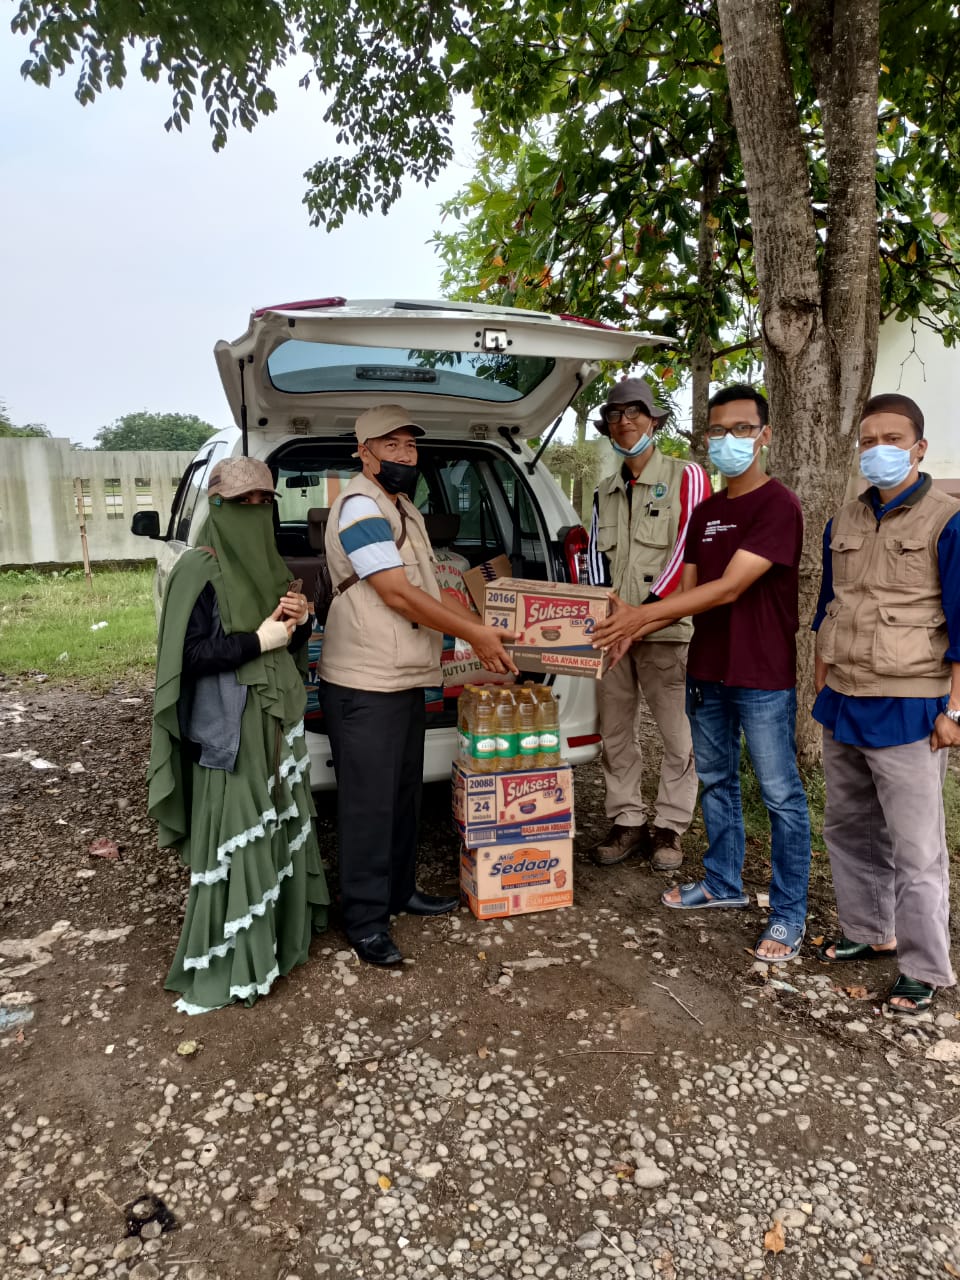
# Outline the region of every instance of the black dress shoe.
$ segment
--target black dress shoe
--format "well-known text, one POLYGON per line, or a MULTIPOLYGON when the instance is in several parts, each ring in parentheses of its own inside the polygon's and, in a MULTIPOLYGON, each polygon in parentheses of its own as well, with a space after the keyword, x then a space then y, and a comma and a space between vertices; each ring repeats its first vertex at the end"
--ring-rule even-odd
POLYGON ((400 964, 403 958, 401 954, 389 933, 381 932, 353 942, 352 945, 359 958, 366 963, 384 967, 400 964))
POLYGON ((428 894, 416 889, 406 904, 399 909, 412 915, 431 916, 444 914, 456 910, 459 906, 459 897, 444 897, 428 894))

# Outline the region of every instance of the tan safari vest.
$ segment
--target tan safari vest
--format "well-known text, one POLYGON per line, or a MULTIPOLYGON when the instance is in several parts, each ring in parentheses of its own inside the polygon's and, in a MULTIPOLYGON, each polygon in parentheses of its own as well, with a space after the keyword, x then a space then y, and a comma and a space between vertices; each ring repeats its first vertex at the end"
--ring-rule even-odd
MULTIPOLYGON (((374 692, 391 692, 441 685, 440 659, 442 640, 440 633, 428 627, 414 625, 384 603, 371 583, 362 579, 332 600, 324 633, 319 675, 332 684, 374 692)), ((407 536, 398 550, 409 581, 439 601, 440 596, 430 542, 419 510, 402 494, 395 504, 381 487, 361 474, 354 477, 331 506, 325 533, 325 548, 332 581, 335 585, 350 577, 354 571, 338 535, 340 508, 348 496, 361 494, 373 499, 390 525, 395 540, 399 542, 403 531, 398 505, 402 503, 407 536)))
MULTIPOLYGON (((680 498, 681 480, 686 461, 662 453, 653 445, 653 453, 632 489, 632 499, 628 506, 626 485, 620 470, 601 481, 597 488, 598 508, 597 546, 609 559, 613 588, 626 603, 636 605, 643 603, 673 552, 679 531, 681 509, 680 498)), ((689 642, 693 629, 691 620, 685 617, 646 637, 651 642, 689 642)))
POLYGON ((905 502, 884 515, 878 524, 867 493, 844 506, 832 523, 830 544, 834 595, 817 634, 816 653, 829 666, 827 685, 841 694, 854 696, 937 697, 949 692, 950 666, 945 660, 948 638, 942 604, 936 542, 947 523, 960 509, 959 501, 932 487, 930 476, 924 476, 922 486, 905 502))

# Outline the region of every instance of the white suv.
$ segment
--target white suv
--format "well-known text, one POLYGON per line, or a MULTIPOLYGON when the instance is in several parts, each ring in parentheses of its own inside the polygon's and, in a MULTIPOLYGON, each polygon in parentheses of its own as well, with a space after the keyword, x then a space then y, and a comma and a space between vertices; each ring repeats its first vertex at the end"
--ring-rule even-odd
MULTIPOLYGON (((196 542, 209 471, 216 460, 245 451, 269 464, 282 496, 277 505, 277 548, 309 591, 318 516, 356 471, 354 421, 363 410, 381 403, 400 403, 427 432, 419 448, 420 479, 415 501, 425 515, 432 541, 475 565, 503 553, 511 560, 514 576, 545 580, 585 581, 586 534, 575 511, 542 461, 544 444, 577 393, 597 376, 600 360, 629 363, 638 347, 662 340, 577 318, 455 302, 360 301, 330 298, 255 310, 244 336, 215 346, 215 356, 236 426, 216 434, 201 449, 179 483, 167 532, 162 536, 156 512, 136 513, 132 530, 163 541, 157 557, 156 600, 158 611, 166 578, 177 557, 196 542), (526 442, 541 436, 536 453, 526 442)), ((574 764, 594 758, 599 750, 593 680, 559 676, 549 678, 559 703, 563 756, 574 764)), ((427 690, 428 710, 424 777, 428 782, 448 778, 456 747, 456 690, 427 690)), ((323 640, 319 630, 312 639, 307 718, 313 787, 330 790, 336 782, 316 693, 316 662, 323 640)))

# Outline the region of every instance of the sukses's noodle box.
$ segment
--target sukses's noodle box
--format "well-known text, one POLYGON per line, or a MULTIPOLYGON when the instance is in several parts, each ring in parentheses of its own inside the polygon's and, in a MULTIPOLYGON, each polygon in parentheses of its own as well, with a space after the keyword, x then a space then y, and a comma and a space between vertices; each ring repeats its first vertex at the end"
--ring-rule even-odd
POLYGON ((528 672, 559 673, 599 678, 607 670, 608 658, 602 651, 591 646, 596 625, 608 616, 612 609, 608 588, 507 578, 500 578, 486 585, 484 596, 484 623, 516 633, 516 641, 507 646, 519 670, 528 672))

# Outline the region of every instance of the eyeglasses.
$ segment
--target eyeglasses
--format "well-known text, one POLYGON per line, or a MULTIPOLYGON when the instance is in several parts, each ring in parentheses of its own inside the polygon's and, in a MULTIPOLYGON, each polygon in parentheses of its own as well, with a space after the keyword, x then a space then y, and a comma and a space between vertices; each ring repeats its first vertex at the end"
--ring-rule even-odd
POLYGON ((623 418, 632 423, 640 418, 650 416, 641 404, 629 404, 621 407, 604 407, 603 416, 605 423, 609 426, 619 424, 623 418))
POLYGON ((712 425, 707 428, 706 435, 710 440, 721 440, 728 434, 732 434, 737 439, 751 438, 755 433, 763 429, 763 424, 753 423, 738 423, 728 427, 724 427, 717 425, 712 425))

